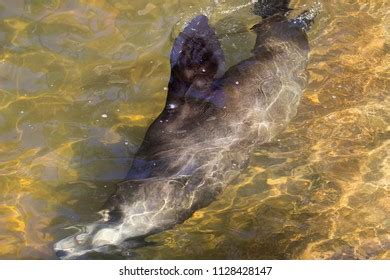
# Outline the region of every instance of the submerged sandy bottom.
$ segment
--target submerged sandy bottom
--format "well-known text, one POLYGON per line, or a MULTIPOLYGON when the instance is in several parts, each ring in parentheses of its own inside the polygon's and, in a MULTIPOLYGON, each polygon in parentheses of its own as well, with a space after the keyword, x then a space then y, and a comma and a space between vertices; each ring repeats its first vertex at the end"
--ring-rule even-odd
MULTIPOLYGON (((173 39, 189 19, 201 12, 208 15, 219 36, 230 65, 249 56, 254 37, 248 30, 257 20, 250 12, 249 1, 130 1, 56 1, 2 1, 0 8, 0 258, 54 258, 53 242, 76 231, 75 226, 97 218, 95 213, 113 190, 114 182, 122 180, 128 170, 131 157, 142 140, 146 128, 162 109, 169 77, 169 54, 173 39)), ((312 50, 309 68, 311 79, 297 116, 285 131, 271 143, 257 147, 250 166, 215 203, 195 213, 192 218, 170 230, 148 238, 149 246, 136 249, 130 256, 145 259, 167 258, 318 259, 326 258, 347 259, 356 258, 390 259, 390 160, 389 121, 390 117, 389 50, 389 5, 380 0, 352 1, 323 1, 323 11, 309 35, 312 50)), ((299 9, 310 6, 313 1, 292 1, 292 7, 299 9)))

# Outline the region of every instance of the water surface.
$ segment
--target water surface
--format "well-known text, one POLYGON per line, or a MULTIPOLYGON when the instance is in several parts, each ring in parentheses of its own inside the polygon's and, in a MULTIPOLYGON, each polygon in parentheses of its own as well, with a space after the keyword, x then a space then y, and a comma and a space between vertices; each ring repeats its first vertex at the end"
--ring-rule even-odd
MULTIPOLYGON (((248 57, 255 37, 248 29, 259 20, 250 11, 250 1, 140 0, 125 1, 99 0, 0 0, 0 258, 55 258, 52 246, 55 241, 76 231, 75 226, 98 218, 96 213, 113 190, 114 183, 124 178, 134 153, 141 142, 146 129, 163 107, 169 75, 169 54, 174 38, 191 18, 201 13, 208 15, 222 43, 228 66, 248 57)), ((186 258, 205 259, 213 258, 268 259, 390 259, 390 152, 389 129, 390 110, 389 55, 390 6, 387 0, 322 0, 323 11, 309 34, 311 53, 309 68, 311 79, 297 115, 286 130, 271 143, 259 146, 253 155, 250 167, 210 206, 197 212, 182 225, 148 238, 149 245, 133 251, 131 257, 146 259, 186 258)), ((295 0, 292 5, 296 13, 314 4, 311 0, 295 0)))

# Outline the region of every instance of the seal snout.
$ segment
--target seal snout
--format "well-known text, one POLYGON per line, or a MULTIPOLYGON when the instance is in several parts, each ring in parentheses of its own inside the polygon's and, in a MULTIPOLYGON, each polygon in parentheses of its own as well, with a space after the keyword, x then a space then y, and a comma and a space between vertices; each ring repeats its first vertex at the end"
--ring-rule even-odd
POLYGON ((62 250, 59 250, 55 252, 56 256, 61 259, 62 258, 66 257, 68 254, 66 251, 62 250))

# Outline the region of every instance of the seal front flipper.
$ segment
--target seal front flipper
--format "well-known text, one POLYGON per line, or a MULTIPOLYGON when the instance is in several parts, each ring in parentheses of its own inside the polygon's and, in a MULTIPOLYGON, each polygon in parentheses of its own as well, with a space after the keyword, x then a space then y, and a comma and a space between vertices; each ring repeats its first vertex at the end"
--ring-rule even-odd
POLYGON ((167 105, 179 100, 184 101, 184 97, 189 88, 193 85, 202 90, 206 90, 211 84, 213 80, 222 76, 224 72, 224 56, 219 42, 215 33, 208 23, 208 19, 205 15, 200 15, 191 20, 191 21, 175 40, 170 57, 171 63, 171 75, 168 87, 167 105))
POLYGON ((224 56, 219 42, 215 33, 208 23, 208 19, 205 15, 200 15, 191 20, 190 22, 178 36, 174 42, 170 57, 171 73, 168 89, 168 93, 165 107, 161 113, 148 129, 143 142, 136 155, 126 179, 143 179, 151 176, 160 169, 165 169, 164 160, 155 156, 159 153, 169 149, 173 139, 180 138, 186 135, 182 132, 188 130, 187 123, 193 123, 195 118, 198 123, 202 117, 206 117, 205 110, 209 111, 205 103, 212 103, 220 105, 223 100, 221 92, 215 90, 215 80, 222 76, 224 72, 224 56))
POLYGON ((223 75, 225 66, 223 52, 217 37, 215 33, 208 23, 208 19, 205 15, 200 15, 191 20, 191 21, 178 36, 174 42, 170 57, 171 69, 171 74, 168 86, 168 93, 165 107, 161 113, 149 128, 144 138, 144 142, 139 150, 138 155, 149 149, 157 144, 160 146, 166 139, 168 144, 172 139, 163 135, 172 135, 183 130, 184 123, 190 122, 203 110, 203 106, 198 106, 211 100, 213 94, 218 92, 215 90, 216 84, 216 80, 223 75))

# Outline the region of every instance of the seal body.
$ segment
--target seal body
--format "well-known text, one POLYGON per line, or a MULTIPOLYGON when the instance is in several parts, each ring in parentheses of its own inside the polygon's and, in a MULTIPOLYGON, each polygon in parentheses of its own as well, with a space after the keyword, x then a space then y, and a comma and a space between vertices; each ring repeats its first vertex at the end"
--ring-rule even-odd
POLYGON ((252 56, 229 69, 225 73, 223 53, 216 36, 208 24, 207 16, 199 16, 192 20, 175 41, 171 55, 171 75, 165 109, 150 126, 125 181, 119 184, 116 192, 107 202, 103 211, 103 219, 85 226, 85 232, 63 239, 55 244, 55 249, 61 257, 70 258, 79 256, 92 250, 98 251, 108 245, 118 245, 131 238, 146 236, 169 228, 187 219, 198 209, 209 205, 246 166, 254 147, 268 141, 284 128, 295 114, 307 80, 306 67, 309 49, 306 33, 307 25, 303 24, 307 18, 289 20, 285 15, 288 10, 283 0, 283 9, 259 10, 259 14, 263 15, 263 21, 252 28, 258 35, 252 56))

